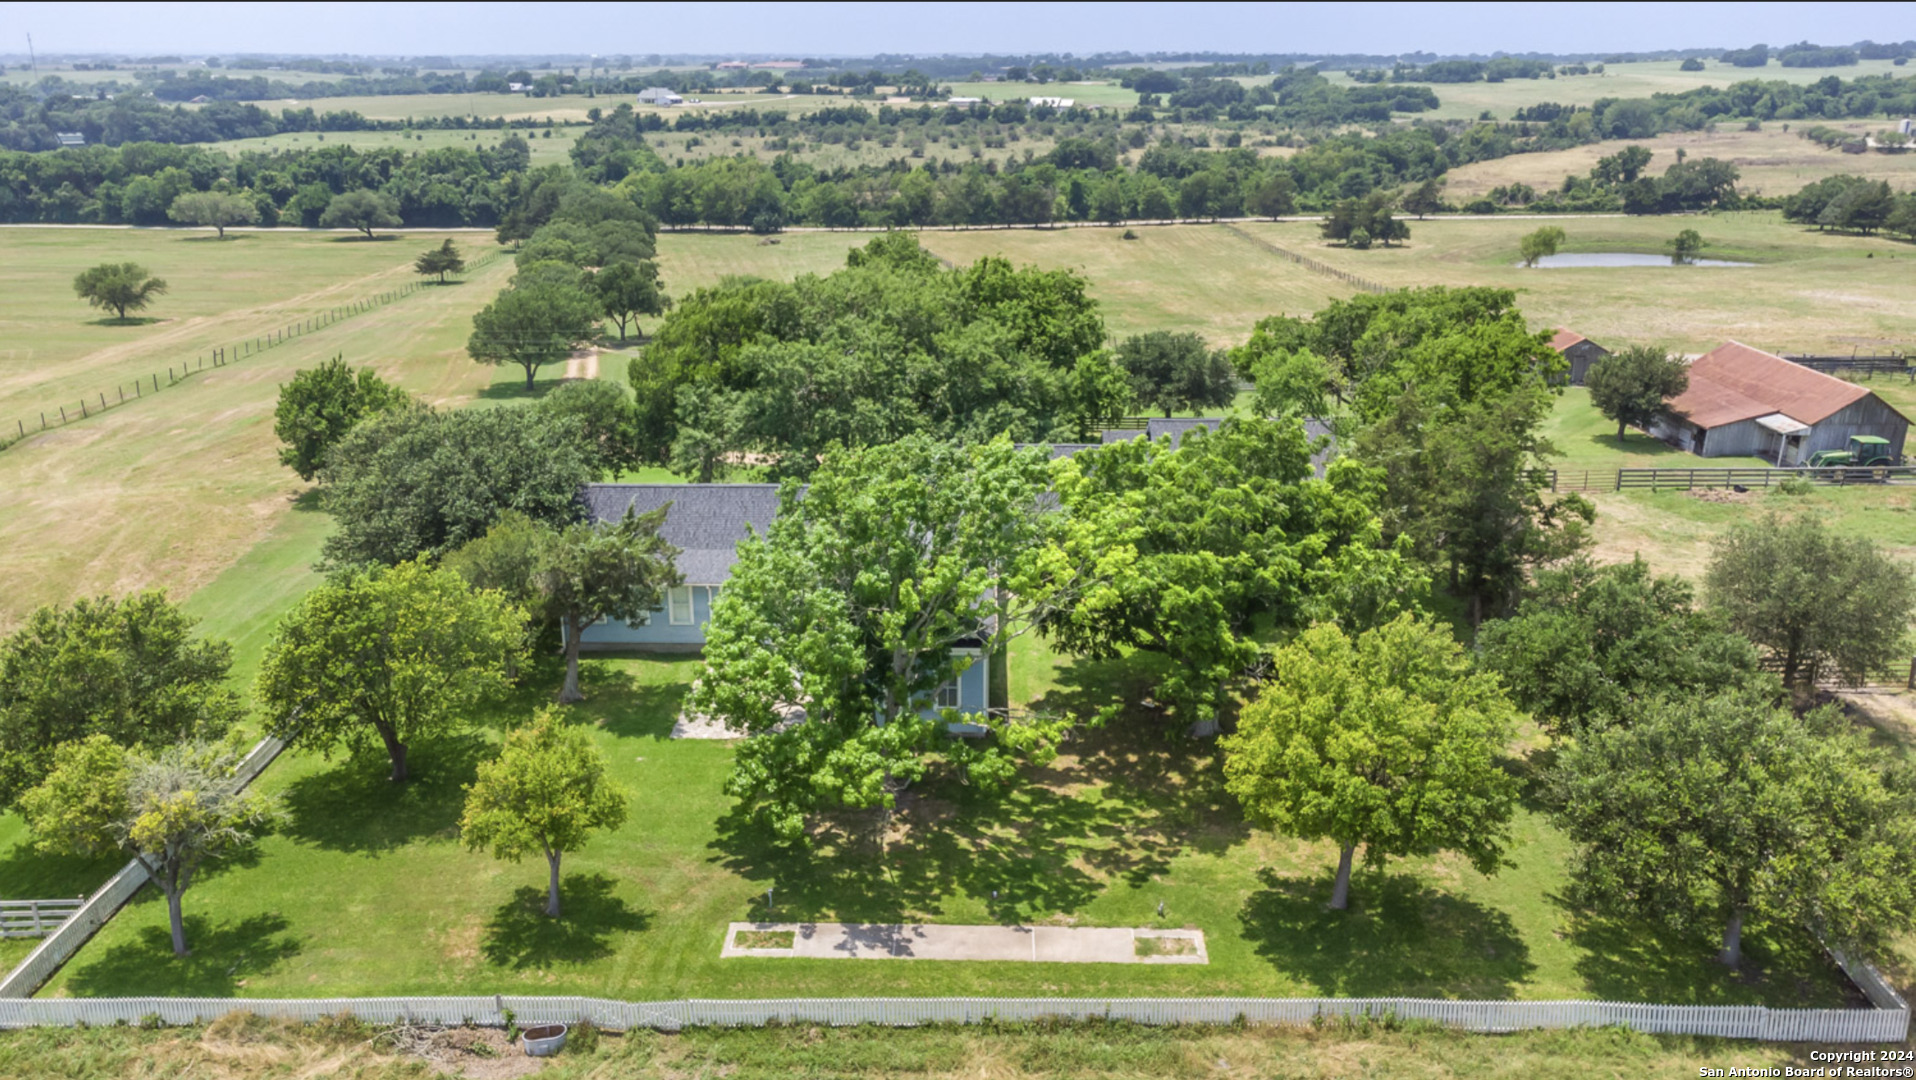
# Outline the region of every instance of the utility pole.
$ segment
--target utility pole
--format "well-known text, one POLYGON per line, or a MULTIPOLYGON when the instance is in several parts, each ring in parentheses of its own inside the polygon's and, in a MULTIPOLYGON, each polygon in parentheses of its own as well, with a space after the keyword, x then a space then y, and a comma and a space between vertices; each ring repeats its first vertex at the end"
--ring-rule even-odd
POLYGON ((34 76, 36 84, 39 78, 37 70, 37 57, 35 53, 30 33, 26 35, 29 47, 30 59, 30 63, 34 76))

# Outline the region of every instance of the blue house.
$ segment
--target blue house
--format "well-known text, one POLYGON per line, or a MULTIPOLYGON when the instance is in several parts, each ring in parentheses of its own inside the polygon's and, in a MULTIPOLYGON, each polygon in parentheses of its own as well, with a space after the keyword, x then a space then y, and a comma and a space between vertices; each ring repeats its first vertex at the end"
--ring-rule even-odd
MULTIPOLYGON (((581 651, 632 650, 662 652, 697 652, 703 647, 713 604, 721 594, 737 558, 737 545, 749 535, 766 533, 778 510, 778 484, 628 484, 588 484, 581 496, 592 521, 608 524, 619 522, 629 510, 641 514, 669 506, 659 535, 681 551, 676 562, 685 584, 667 591, 662 606, 638 622, 605 619, 585 630, 581 637, 581 651)), ((982 714, 994 705, 993 664, 980 642, 953 648, 953 654, 973 659, 969 666, 935 692, 922 711, 952 707, 961 713, 982 714)), ((953 724, 954 734, 984 734, 980 725, 953 724)))

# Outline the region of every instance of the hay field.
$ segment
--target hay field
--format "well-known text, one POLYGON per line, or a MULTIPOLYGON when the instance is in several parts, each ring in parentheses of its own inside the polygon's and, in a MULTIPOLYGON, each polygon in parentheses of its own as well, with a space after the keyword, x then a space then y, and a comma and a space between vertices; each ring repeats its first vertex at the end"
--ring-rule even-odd
MULTIPOLYGON (((1440 100, 1440 109, 1418 115, 1435 119, 1474 119, 1487 109, 1495 119, 1509 119, 1517 108, 1540 102, 1588 105, 1600 98, 1643 98, 1660 93, 1677 93, 1706 86, 1721 87, 1752 80, 1807 84, 1833 74, 1847 81, 1862 75, 1908 74, 1909 68, 1896 69, 1889 60, 1863 61, 1854 66, 1838 68, 1785 68, 1774 62, 1761 69, 1739 68, 1706 59, 1703 72, 1682 72, 1678 60, 1607 64, 1602 75, 1562 76, 1552 79, 1514 79, 1499 83, 1415 84, 1431 86, 1440 100)), ((1346 72, 1326 73, 1335 83, 1354 85, 1346 72)))
MULTIPOLYGON (((1647 171, 1658 175, 1675 162, 1678 149, 1692 158, 1714 157, 1734 164, 1741 174, 1737 189, 1747 195, 1786 196, 1821 178, 1836 174, 1853 174, 1886 181, 1899 190, 1916 189, 1916 154, 1850 154, 1824 148, 1800 136, 1802 131, 1819 123, 1810 121, 1768 122, 1752 133, 1729 124, 1719 131, 1671 133, 1644 140, 1613 140, 1557 151, 1523 154, 1461 166, 1446 173, 1445 199, 1460 205, 1487 194, 1491 188, 1521 181, 1540 191, 1558 188, 1566 175, 1587 175, 1600 159, 1628 145, 1643 145, 1654 153, 1647 171)), ((1823 124, 1862 136, 1891 127, 1885 120, 1827 122, 1823 124)))
POLYGON ((410 263, 419 253, 450 237, 472 257, 492 245, 488 233, 434 232, 388 234, 370 243, 353 234, 295 230, 231 231, 224 242, 203 230, 9 227, 1 233, 9 256, 0 267, 0 422, 13 434, 19 421, 32 430, 40 411, 76 410, 81 397, 105 392, 112 400, 116 386, 159 374, 163 386, 168 365, 181 365, 219 345, 249 339, 326 310, 417 280, 410 263), (76 274, 99 263, 137 262, 170 285, 140 317, 151 321, 129 326, 76 298, 71 284, 76 274))
POLYGON ((1746 268, 1651 267, 1526 270, 1516 265, 1519 237, 1546 223, 1526 218, 1412 220, 1410 242, 1401 247, 1355 251, 1325 245, 1312 223, 1255 223, 1240 228, 1389 287, 1432 285, 1486 285, 1519 289, 1519 304, 1537 328, 1566 325, 1608 345, 1643 343, 1696 354, 1732 338, 1772 351, 1865 352, 1915 345, 1909 305, 1916 285, 1916 247, 1886 238, 1829 235, 1785 222, 1773 211, 1675 218, 1603 217, 1555 221, 1567 234, 1566 252, 1658 252, 1679 229, 1696 228, 1709 244, 1705 257, 1758 263, 1746 268))
MULTIPOLYGON (((271 420, 279 386, 299 370, 339 354, 355 365, 366 364, 432 402, 463 401, 492 383, 496 370, 473 364, 463 352, 472 313, 494 296, 511 272, 510 260, 497 260, 454 287, 429 289, 87 421, 28 439, 0 454, 0 625, 3 634, 37 605, 88 595, 163 586, 183 598, 237 564, 260 542, 291 533, 310 541, 311 524, 294 511, 306 486, 279 464, 271 420)), ((410 276, 393 265, 415 254, 415 242, 300 248, 302 242, 330 243, 330 237, 286 236, 287 250, 276 235, 253 250, 297 255, 279 262, 310 264, 302 271, 337 284, 266 300, 239 292, 226 309, 211 307, 201 319, 211 328, 280 326, 285 312, 330 307, 332 294, 357 297, 410 276), (377 248, 385 269, 352 261, 377 248)), ((182 243, 177 232, 7 230, 13 251, 58 251, 73 236, 141 254, 140 244, 182 243)), ((103 374, 125 369, 132 360, 99 361, 95 352, 70 343, 54 371, 91 362, 103 374)), ((307 558, 263 567, 253 584, 261 590, 307 558)), ((251 277, 266 277, 276 264, 272 259, 250 265, 251 277)), ((249 272, 234 269, 233 283, 246 282, 249 272)), ((166 332, 165 324, 131 332, 166 332)))

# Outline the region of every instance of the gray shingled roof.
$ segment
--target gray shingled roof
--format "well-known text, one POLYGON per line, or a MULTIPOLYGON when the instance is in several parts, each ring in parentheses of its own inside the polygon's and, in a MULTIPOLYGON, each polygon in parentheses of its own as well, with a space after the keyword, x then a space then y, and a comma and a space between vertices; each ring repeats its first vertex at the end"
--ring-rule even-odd
POLYGON ((671 504, 659 535, 682 551, 676 563, 687 584, 724 584, 737 558, 736 545, 754 531, 763 536, 778 510, 778 484, 627 484, 603 483, 587 485, 581 498, 593 520, 606 523, 620 521, 628 507, 641 514, 671 504))
POLYGON ((1031 443, 1017 443, 1014 448, 1022 450, 1038 446, 1044 446, 1048 451, 1050 460, 1055 460, 1073 455, 1080 451, 1102 445, 1101 443, 1057 443, 1053 444, 1031 443))

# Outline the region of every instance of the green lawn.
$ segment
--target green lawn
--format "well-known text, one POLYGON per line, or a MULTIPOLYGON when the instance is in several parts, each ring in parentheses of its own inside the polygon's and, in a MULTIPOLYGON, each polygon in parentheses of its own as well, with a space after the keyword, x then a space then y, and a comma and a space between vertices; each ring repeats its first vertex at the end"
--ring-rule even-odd
MULTIPOLYGON (((843 814, 824 824, 815 852, 781 853, 755 827, 731 819, 720 787, 732 753, 728 744, 665 737, 697 662, 694 658, 589 660, 586 704, 574 709, 633 798, 630 823, 566 861, 567 918, 553 923, 538 914, 544 869, 465 852, 454 836, 462 790, 504 723, 521 719, 548 696, 556 673, 548 667, 475 735, 417 749, 415 781, 394 789, 376 763, 328 762, 303 754, 284 759, 261 783, 285 797, 291 818, 251 862, 210 872, 186 898, 194 956, 178 962, 165 952, 163 904, 144 897, 121 914, 56 979, 49 994, 361 995, 484 992, 590 993, 622 997, 934 994, 1114 994, 1395 995, 1528 999, 1574 997, 1685 1002, 1831 1003, 1840 997, 1832 972, 1799 935, 1756 934, 1756 979, 1732 979, 1711 963, 1711 944, 1582 917, 1559 902, 1567 844, 1530 808, 1519 814, 1509 868, 1486 879, 1455 857, 1406 860, 1357 878, 1354 910, 1341 916, 1323 910, 1335 856, 1329 848, 1252 832, 1225 792, 1212 751, 1171 737, 1149 711, 1133 710, 1107 730, 1086 733, 1004 799, 949 783, 930 782, 902 797, 898 824, 881 847, 869 814, 843 814), (1203 967, 718 960, 727 922, 770 915, 785 920, 1004 922, 1193 926, 1205 930, 1212 963, 1203 967)), ((1080 714, 1147 691, 1150 663, 1050 663, 1027 650, 1014 661, 1014 676, 1042 680, 1018 699, 1080 714)))
POLYGON ((1754 457, 1716 458, 1704 459, 1670 446, 1639 429, 1630 428, 1619 443, 1616 424, 1605 417, 1590 402, 1586 387, 1566 387, 1542 432, 1562 455, 1551 462, 1560 472, 1611 471, 1621 468, 1764 467, 1770 463, 1754 457))

